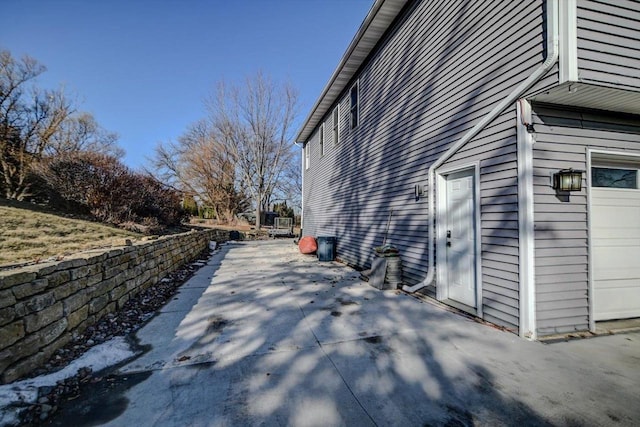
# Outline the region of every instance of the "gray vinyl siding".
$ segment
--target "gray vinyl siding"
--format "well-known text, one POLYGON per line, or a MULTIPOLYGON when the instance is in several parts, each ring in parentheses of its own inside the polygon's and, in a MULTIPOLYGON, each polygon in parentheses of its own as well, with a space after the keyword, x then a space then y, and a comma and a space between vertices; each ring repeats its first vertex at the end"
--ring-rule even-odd
MULTIPOLYGON (((414 185, 427 185, 427 170, 431 164, 543 62, 543 1, 515 2, 506 0, 467 2, 449 0, 441 2, 416 2, 367 61, 358 75, 360 87, 360 126, 354 130, 349 129, 349 108, 348 87, 341 100, 341 142, 337 145, 327 144, 324 158, 318 159, 317 131, 309 141, 312 145, 311 166, 305 174, 304 233, 308 235, 337 235, 337 255, 343 261, 364 268, 370 265, 373 246, 381 245, 389 213, 394 210, 387 239, 401 250, 405 283, 413 284, 423 279, 427 272, 428 245, 426 239, 429 220, 426 215, 427 196, 415 200, 414 185)), ((481 187, 483 311, 487 320, 518 330, 518 293, 517 170, 515 135, 515 109, 514 105, 458 153, 450 163, 480 161, 481 187)), ((331 130, 331 108, 324 119, 331 130)))
POLYGON ((535 257, 536 306, 538 334, 542 336, 551 334, 587 330, 589 326, 588 273, 588 205, 585 173, 582 192, 572 192, 568 198, 557 196, 550 184, 551 174, 567 167, 587 171, 587 148, 593 148, 640 153, 640 117, 613 115, 601 112, 585 110, 570 110, 566 108, 538 105, 534 110, 535 143, 534 148, 534 177, 535 257))
POLYGON ((640 2, 629 0, 607 0, 603 1, 585 0, 577 0, 578 61, 579 79, 584 82, 600 84, 633 90, 640 90, 640 2))
POLYGON ((479 162, 480 174, 480 201, 481 237, 482 308, 485 319, 505 327, 517 333, 519 322, 519 297, 518 216, 517 193, 518 188, 517 171, 516 110, 514 104, 489 125, 475 138, 464 147, 447 163, 447 167, 479 162))

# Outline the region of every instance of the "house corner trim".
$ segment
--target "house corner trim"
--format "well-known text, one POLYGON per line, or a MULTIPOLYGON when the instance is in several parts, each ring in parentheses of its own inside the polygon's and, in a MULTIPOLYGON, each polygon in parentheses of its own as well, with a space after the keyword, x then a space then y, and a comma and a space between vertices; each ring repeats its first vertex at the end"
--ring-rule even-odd
POLYGON ((534 198, 533 175, 533 149, 534 139, 528 128, 531 124, 531 105, 524 99, 520 99, 517 103, 517 149, 518 181, 518 212, 519 234, 519 335, 524 338, 534 340, 536 339, 536 317, 534 257, 535 244, 534 225, 534 198))
POLYGON ((559 71, 559 83, 576 82, 579 80, 578 72, 577 37, 577 4, 576 0, 564 0, 559 3, 559 71))

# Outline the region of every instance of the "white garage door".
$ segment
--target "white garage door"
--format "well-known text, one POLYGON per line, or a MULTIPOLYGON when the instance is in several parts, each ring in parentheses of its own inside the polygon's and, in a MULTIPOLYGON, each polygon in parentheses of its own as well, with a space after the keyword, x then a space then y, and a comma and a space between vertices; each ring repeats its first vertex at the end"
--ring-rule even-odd
POLYGON ((638 166, 631 163, 622 164, 609 162, 605 164, 596 163, 592 168, 591 208, 592 212, 592 239, 593 285, 594 291, 593 300, 594 320, 621 319, 635 317, 640 317, 640 175, 638 166))

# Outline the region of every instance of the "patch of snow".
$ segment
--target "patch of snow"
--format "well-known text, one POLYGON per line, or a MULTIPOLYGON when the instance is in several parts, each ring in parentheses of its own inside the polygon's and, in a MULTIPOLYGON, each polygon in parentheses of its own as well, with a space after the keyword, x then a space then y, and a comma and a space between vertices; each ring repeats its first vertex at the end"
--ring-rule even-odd
POLYGON ((18 413, 27 405, 36 403, 38 398, 38 387, 55 386, 57 382, 73 376, 82 368, 89 367, 95 372, 117 364, 136 355, 131 349, 124 337, 115 337, 115 338, 93 347, 77 359, 61 370, 48 374, 15 382, 10 384, 0 385, 0 426, 9 426, 18 424, 18 413))

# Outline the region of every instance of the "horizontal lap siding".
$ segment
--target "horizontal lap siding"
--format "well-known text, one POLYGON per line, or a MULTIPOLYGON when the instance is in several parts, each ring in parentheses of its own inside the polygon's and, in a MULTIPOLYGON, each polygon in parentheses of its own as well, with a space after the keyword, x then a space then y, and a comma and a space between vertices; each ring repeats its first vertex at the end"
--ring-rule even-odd
POLYGON ((535 129, 534 162, 534 190, 536 297, 538 333, 544 335, 582 330, 587 330, 589 325, 588 308, 588 205, 585 175, 582 191, 573 193, 568 197, 557 196, 550 183, 550 175, 561 169, 572 168, 579 170, 587 170, 587 148, 593 148, 620 151, 640 152, 640 118, 587 111, 560 109, 541 105, 535 107, 534 125, 535 129))
POLYGON ((482 299, 484 318, 488 320, 517 332, 519 321, 519 284, 517 176, 516 112, 514 104, 490 124, 476 137, 464 147, 448 162, 447 167, 466 164, 479 161, 480 173, 480 192, 482 299))
POLYGON ((584 0, 578 0, 577 6, 578 24, 578 61, 579 77, 581 81, 610 85, 626 89, 640 90, 640 2, 629 0, 608 0, 604 1, 584 0))
MULTIPOLYGON (((372 247, 382 244, 389 214, 393 211, 387 239, 401 250, 405 283, 413 284, 423 279, 427 272, 428 243, 427 196, 414 199, 415 184, 426 186, 428 167, 477 123, 543 60, 542 2, 513 2, 504 0, 467 2, 449 0, 441 2, 418 2, 389 35, 363 68, 359 76, 360 92, 360 127, 349 130, 349 91, 340 99, 341 139, 337 145, 326 144, 325 156, 320 160, 316 132, 309 142, 312 146, 311 168, 305 174, 305 234, 338 236, 338 258, 361 267, 370 266, 372 247)), ((482 219, 487 228, 483 233, 483 273, 486 269, 487 292, 483 308, 491 320, 509 327, 517 327, 517 224, 515 112, 515 106, 491 124, 454 158, 455 162, 481 161, 482 219)), ((331 136, 331 114, 330 110, 325 119, 327 141, 331 136)))

